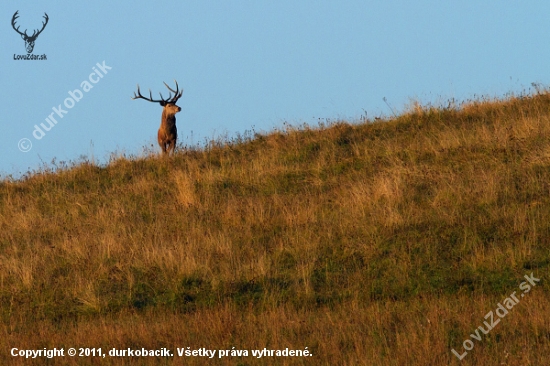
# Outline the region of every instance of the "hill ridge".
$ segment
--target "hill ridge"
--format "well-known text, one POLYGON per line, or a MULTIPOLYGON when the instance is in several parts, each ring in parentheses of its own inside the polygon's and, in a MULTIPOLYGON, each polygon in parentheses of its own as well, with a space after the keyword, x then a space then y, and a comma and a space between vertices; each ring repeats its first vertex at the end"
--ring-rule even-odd
MULTIPOLYGON (((183 147, 173 157, 114 157, 105 167, 86 162, 30 174, 19 181, 6 179, 0 182, 0 302, 11 305, 2 307, 1 348, 8 349, 21 342, 28 348, 56 347, 72 339, 90 347, 150 347, 206 346, 219 349, 308 348, 317 362, 329 364, 406 364, 448 364, 455 358, 450 348, 458 349, 487 312, 519 285, 525 275, 533 272, 542 281, 496 330, 485 336, 467 356, 472 362, 490 364, 499 362, 544 364, 550 360, 547 337, 532 329, 546 329, 549 306, 545 277, 549 269, 550 187, 550 93, 541 91, 531 95, 437 107, 415 105, 396 118, 358 123, 339 122, 313 127, 305 125, 226 141, 217 141, 202 149, 183 147)), ((24 364, 3 354, 2 363, 24 364)), ((285 360, 272 358, 266 364, 282 364, 285 360)))

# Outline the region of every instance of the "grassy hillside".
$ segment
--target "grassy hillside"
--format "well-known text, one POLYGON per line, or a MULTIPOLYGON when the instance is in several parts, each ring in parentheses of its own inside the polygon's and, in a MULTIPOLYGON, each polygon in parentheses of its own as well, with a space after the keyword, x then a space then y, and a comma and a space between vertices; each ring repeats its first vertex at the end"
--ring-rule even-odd
MULTIPOLYGON (((0 186, 0 364, 40 365, 52 360, 12 357, 9 350, 77 347, 151 349, 184 347, 249 351, 249 357, 227 357, 208 360, 203 357, 134 358, 132 364, 314 365, 541 365, 550 363, 550 301, 548 281, 550 262, 550 94, 543 92, 527 97, 514 97, 501 101, 478 101, 447 108, 416 107, 392 120, 350 124, 343 122, 317 128, 292 128, 237 141, 213 143, 206 149, 182 149, 175 157, 115 158, 104 168, 87 162, 49 172, 34 173, 19 181, 4 180, 0 186), (518 302, 487 335, 478 331, 480 341, 469 336, 515 291, 518 302), (312 357, 252 357, 251 350, 264 348, 308 350, 312 357), (541 280, 527 293, 519 287, 531 273, 541 280), (473 346, 460 362, 450 349, 462 354, 469 338, 473 346)), ((99 364, 97 357, 64 357, 55 364, 99 364)), ((105 357, 100 364, 128 365, 131 359, 105 357)))

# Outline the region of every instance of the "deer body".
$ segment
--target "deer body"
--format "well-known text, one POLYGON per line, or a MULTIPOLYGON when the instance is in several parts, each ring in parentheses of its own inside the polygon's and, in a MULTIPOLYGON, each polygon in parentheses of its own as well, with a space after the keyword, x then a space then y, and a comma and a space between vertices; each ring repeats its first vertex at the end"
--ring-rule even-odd
POLYGON ((177 137, 176 118, 175 114, 180 111, 182 111, 180 107, 173 104, 167 104, 163 110, 160 127, 158 131, 158 142, 164 154, 168 153, 173 152, 176 144, 177 137))
POLYGON ((163 108, 160 127, 157 134, 158 142, 164 155, 174 151, 177 139, 176 114, 181 111, 180 107, 175 104, 182 95, 183 91, 180 91, 176 80, 176 90, 171 89, 165 82, 165 85, 170 91, 175 93, 173 98, 170 92, 168 99, 164 99, 160 93, 161 99, 159 100, 153 100, 151 92, 149 98, 142 96, 138 84, 137 92, 132 99, 143 99, 152 102, 158 102, 163 108))

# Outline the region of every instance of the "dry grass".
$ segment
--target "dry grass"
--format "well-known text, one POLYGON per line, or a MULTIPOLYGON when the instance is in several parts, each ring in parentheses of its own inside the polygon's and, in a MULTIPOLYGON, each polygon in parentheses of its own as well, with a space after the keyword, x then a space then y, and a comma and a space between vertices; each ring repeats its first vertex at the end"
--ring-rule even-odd
MULTIPOLYGON (((526 97, 512 97, 503 101, 478 101, 451 108, 415 107, 393 120, 358 124, 338 123, 317 128, 292 128, 238 141, 215 142, 205 149, 184 149, 170 159, 117 157, 104 168, 85 162, 59 170, 32 173, 20 181, 0 181, 0 364, 44 364, 45 360, 24 360, 8 355, 12 347, 31 349, 62 347, 147 348, 205 347, 212 349, 309 349, 315 356, 306 358, 224 358, 211 364, 436 365, 446 364, 537 365, 550 362, 549 298, 547 280, 550 257, 550 94, 542 93, 526 97), (524 275, 532 272, 542 280, 516 307, 459 362, 450 349, 463 352, 462 343, 484 321, 485 314, 520 286, 524 275)), ((205 358, 134 359, 132 364, 207 364, 205 358)), ((98 358, 58 358, 60 364, 98 364, 98 358)), ((129 364, 129 358, 105 358, 101 364, 129 364)))

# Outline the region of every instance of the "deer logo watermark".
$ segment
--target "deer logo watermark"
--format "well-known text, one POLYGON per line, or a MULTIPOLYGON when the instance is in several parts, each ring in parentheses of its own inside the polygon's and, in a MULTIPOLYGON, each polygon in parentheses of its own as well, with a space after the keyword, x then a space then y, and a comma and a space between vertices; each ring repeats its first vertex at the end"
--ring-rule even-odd
POLYGON ((14 60, 21 59, 46 60, 46 54, 40 56, 32 55, 33 49, 34 51, 35 42, 37 38, 45 28, 49 20, 47 13, 45 13, 44 17, 45 21, 43 21, 41 30, 35 29, 33 33, 30 37, 27 33, 27 29, 23 32, 19 31, 20 26, 16 26, 16 21, 19 16, 17 10, 12 17, 12 26, 15 31, 20 34, 25 43, 25 47, 28 55, 14 55, 14 60))

